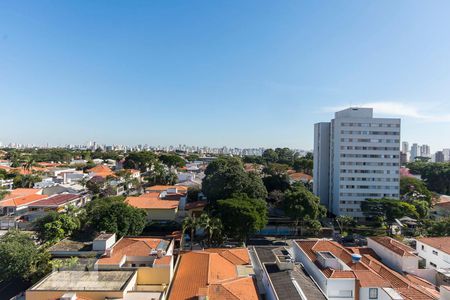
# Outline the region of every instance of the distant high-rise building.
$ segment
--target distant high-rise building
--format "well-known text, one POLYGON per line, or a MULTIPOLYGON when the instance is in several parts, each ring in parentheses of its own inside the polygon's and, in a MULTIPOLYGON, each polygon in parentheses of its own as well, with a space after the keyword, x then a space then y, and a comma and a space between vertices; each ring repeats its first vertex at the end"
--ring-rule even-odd
POLYGON ((335 113, 335 118, 329 122, 316 123, 314 129, 314 193, 320 197, 320 201, 335 215, 348 215, 358 218, 363 218, 360 206, 361 202, 370 198, 380 198, 384 197, 399 198, 400 140, 400 119, 384 118, 373 118, 373 108, 350 108, 335 113))
POLYGON ((401 152, 400 155, 400 164, 403 166, 407 164, 408 162, 408 160, 407 153, 401 152))
POLYGON ((411 162, 415 161, 416 157, 420 156, 419 151, 419 145, 417 143, 413 143, 411 148, 410 155, 410 160, 411 162))
POLYGON ((437 151, 435 154, 435 162, 445 162, 445 158, 444 153, 443 151, 437 151))
POLYGON ((407 141, 403 141, 402 144, 402 148, 401 152, 406 153, 410 152, 409 151, 409 143, 407 141))
POLYGON ((444 155, 444 160, 445 162, 450 161, 450 149, 443 149, 442 151, 444 155))
POLYGON ((421 146, 420 147, 420 156, 423 157, 431 157, 431 153, 429 145, 425 145, 425 144, 421 146))

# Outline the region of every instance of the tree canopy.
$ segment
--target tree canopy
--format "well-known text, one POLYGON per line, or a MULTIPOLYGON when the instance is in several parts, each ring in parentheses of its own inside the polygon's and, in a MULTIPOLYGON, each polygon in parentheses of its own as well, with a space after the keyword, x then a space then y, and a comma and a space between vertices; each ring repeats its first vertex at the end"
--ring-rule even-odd
POLYGON ((159 160, 163 163, 169 167, 183 167, 186 165, 186 161, 183 158, 176 154, 162 154, 159 156, 159 160))
POLYGON ((205 172, 205 177, 202 184, 202 189, 209 201, 213 203, 217 200, 231 198, 233 194, 246 194, 249 198, 265 199, 267 195, 267 191, 259 175, 252 172, 248 173, 244 171, 243 164, 239 158, 231 157, 220 157, 209 164, 205 172))
POLYGON ((406 216, 418 219, 419 215, 414 205, 406 202, 395 199, 383 198, 379 199, 369 199, 361 203, 361 209, 364 215, 368 218, 374 220, 378 218, 383 217, 388 221, 392 222, 396 219, 406 216))
POLYGON ((408 200, 412 201, 416 200, 420 200, 425 201, 431 204, 433 195, 431 191, 429 191, 424 182, 416 178, 412 177, 401 177, 400 182, 400 190, 401 198, 406 201, 408 200))
POLYGON ((267 209, 265 201, 258 199, 253 199, 244 194, 240 194, 228 199, 218 200, 217 203, 217 207, 216 211, 222 223, 224 230, 228 236, 242 242, 246 240, 248 236, 262 229, 266 225, 268 220, 267 215, 267 209))
POLYGON ((140 151, 138 152, 133 152, 129 153, 127 157, 125 159, 123 166, 126 169, 137 169, 141 171, 141 172, 145 172, 149 169, 156 163, 157 159, 156 155, 152 152, 148 151, 140 151))
POLYGON ((450 163, 441 163, 419 162, 411 162, 407 166, 413 174, 420 174, 422 178, 426 184, 429 190, 441 194, 450 194, 450 163))
POLYGON ((326 208, 320 204, 320 199, 312 193, 305 187, 301 185, 295 185, 291 189, 286 191, 284 195, 284 210, 286 215, 298 223, 307 220, 316 220, 326 214, 326 208))
POLYGON ((53 243, 53 242, 57 242, 70 235, 76 231, 80 229, 81 223, 78 217, 77 218, 74 214, 64 213, 51 212, 43 217, 36 220, 35 225, 35 230, 37 231, 39 239, 42 241, 53 243))
POLYGON ((49 256, 47 252, 41 252, 30 235, 16 230, 11 230, 0 238, 0 281, 18 278, 29 280, 34 276, 39 277, 46 273, 48 271, 48 262, 49 256))
POLYGON ((94 231, 99 232, 103 231, 110 232, 115 232, 118 236, 135 235, 141 234, 146 224, 146 213, 144 210, 127 205, 124 201, 124 197, 109 197, 107 198, 101 198, 91 202, 86 206, 87 214, 87 223, 91 226, 94 231))

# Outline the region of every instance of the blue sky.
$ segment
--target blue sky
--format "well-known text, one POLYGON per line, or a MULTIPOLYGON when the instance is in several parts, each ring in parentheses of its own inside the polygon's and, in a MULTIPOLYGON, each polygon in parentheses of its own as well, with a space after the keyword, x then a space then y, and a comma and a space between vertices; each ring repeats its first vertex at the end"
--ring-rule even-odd
POLYGON ((0 105, 1 117, 0 142, 78 144, 93 140, 101 143, 166 145, 179 144, 220 146, 267 147, 283 146, 310 149, 313 142, 313 123, 332 119, 334 109, 354 105, 374 107, 376 116, 402 117, 402 138, 411 142, 428 143, 434 151, 450 145, 450 1, 444 1, 205 1, 0 1, 0 105))

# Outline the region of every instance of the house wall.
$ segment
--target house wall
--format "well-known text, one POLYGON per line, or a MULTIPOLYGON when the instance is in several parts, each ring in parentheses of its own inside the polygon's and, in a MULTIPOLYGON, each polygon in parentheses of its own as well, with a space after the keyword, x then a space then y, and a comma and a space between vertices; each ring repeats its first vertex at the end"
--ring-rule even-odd
POLYGON ((443 268, 450 268, 450 255, 442 251, 420 242, 421 241, 416 241, 416 250, 418 253, 418 255, 426 260, 426 268, 436 269, 443 268), (433 266, 431 263, 435 264, 437 266, 433 266), (432 252, 435 251, 434 253, 432 252))
POLYGON ((351 300, 355 299, 355 279, 327 279, 326 286, 326 294, 328 299, 351 300))
POLYGON ((315 280, 317 284, 324 293, 326 294, 327 288, 327 279, 323 273, 321 271, 310 259, 303 250, 299 247, 297 243, 294 242, 292 246, 293 256, 296 262, 301 262, 310 276, 315 280))
POLYGON ((382 260, 382 262, 390 268, 398 272, 406 271, 406 272, 410 273, 414 270, 418 269, 419 262, 420 258, 416 256, 401 256, 380 244, 369 238, 367 239, 368 247, 373 249, 376 253, 382 260))
POLYGON ((148 209, 147 212, 147 217, 149 221, 158 221, 175 220, 178 209, 179 208, 174 208, 176 209, 148 209))
MULTIPOLYGON (((377 300, 392 300, 392 297, 382 288, 373 287, 373 288, 377 288, 378 292, 378 298, 375 299, 377 300)), ((361 287, 360 289, 359 296, 359 300, 371 300, 369 297, 369 287, 361 287)))
POLYGON ((120 299, 124 297, 124 293, 121 291, 48 291, 30 290, 26 290, 26 300, 41 300, 58 299, 68 292, 75 292, 78 297, 80 297, 92 300, 103 300, 107 298, 120 299))
POLYGON ((138 267, 137 284, 140 285, 160 285, 164 284, 168 286, 170 282, 171 276, 171 272, 170 268, 160 268, 144 267, 140 267, 139 269, 138 267))

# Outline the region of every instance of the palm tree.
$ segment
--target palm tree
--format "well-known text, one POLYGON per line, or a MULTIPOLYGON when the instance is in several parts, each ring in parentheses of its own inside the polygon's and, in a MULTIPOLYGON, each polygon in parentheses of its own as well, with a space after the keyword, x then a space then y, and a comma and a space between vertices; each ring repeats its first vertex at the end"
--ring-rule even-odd
POLYGON ((207 235, 207 240, 208 246, 210 246, 211 247, 214 235, 215 237, 219 236, 222 232, 222 224, 220 219, 218 218, 210 217, 208 214, 204 213, 200 216, 199 223, 202 228, 203 228, 207 235))
POLYGON ((190 228, 190 232, 191 246, 190 245, 191 250, 193 249, 193 245, 195 229, 196 229, 198 225, 198 221, 195 217, 191 217, 189 216, 185 218, 182 223, 182 231, 181 242, 180 248, 183 249, 183 244, 185 231, 190 228))
POLYGON ((31 170, 32 168, 35 164, 35 160, 31 157, 29 157, 25 162, 25 164, 23 166, 24 170, 32 171, 31 170))

